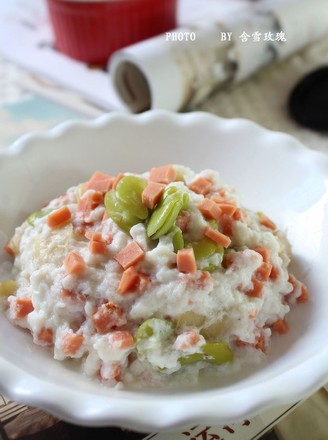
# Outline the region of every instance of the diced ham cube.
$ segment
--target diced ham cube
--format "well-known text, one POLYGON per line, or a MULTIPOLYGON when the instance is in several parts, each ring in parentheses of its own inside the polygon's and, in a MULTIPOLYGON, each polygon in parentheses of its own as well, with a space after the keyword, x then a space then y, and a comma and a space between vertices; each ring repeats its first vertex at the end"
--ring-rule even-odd
POLYGON ((296 299, 297 303, 303 303, 308 301, 309 299, 309 295, 308 288, 303 284, 301 284, 301 295, 296 299))
POLYGON ((122 294, 128 293, 134 290, 138 285, 140 281, 140 276, 138 272, 135 268, 134 266, 131 266, 123 272, 121 279, 119 283, 118 290, 119 293, 122 294))
POLYGON ((75 354, 80 348, 83 344, 84 338, 82 334, 78 334, 71 332, 69 332, 64 335, 63 339, 62 350, 66 355, 71 356, 75 354))
POLYGON ((94 190, 103 194, 110 190, 111 189, 113 185, 114 179, 112 176, 106 174, 99 171, 96 171, 92 176, 88 182, 86 184, 86 189, 88 190, 90 189, 94 190))
POLYGON ((262 297, 262 291, 264 286, 263 282, 254 277, 252 279, 253 287, 245 292, 246 295, 251 297, 258 298, 262 297))
POLYGON ((212 240, 218 244, 221 245, 225 248, 229 247, 230 243, 231 245, 231 240, 229 237, 222 233, 210 227, 206 227, 204 232, 205 236, 212 240))
POLYGON ((198 208, 204 217, 208 219, 213 219, 219 221, 222 215, 222 212, 218 204, 214 202, 214 201, 207 198, 205 198, 199 203, 198 208))
POLYGON ((109 334, 108 337, 109 343, 114 349, 119 350, 125 350, 133 347, 135 343, 134 340, 132 333, 128 331, 124 330, 118 330, 109 334))
POLYGON ((110 302, 101 305, 93 315, 92 314, 91 320, 98 334, 103 334, 107 333, 115 327, 123 325, 127 322, 123 315, 123 311, 120 306, 110 302))
POLYGON ((66 206, 64 206, 56 210, 48 215, 47 221, 47 225, 51 228, 57 228, 65 226, 71 219, 71 214, 70 209, 66 206))
POLYGON ((107 249, 107 245, 105 241, 103 241, 91 240, 89 244, 89 249, 90 253, 95 254, 100 254, 104 255, 105 254, 107 249))
POLYGON ((206 195, 211 192, 212 185, 212 181, 209 179, 201 176, 189 184, 189 189, 198 194, 206 195))
POLYGON ((227 214, 225 215, 233 216, 237 209, 237 205, 230 203, 217 203, 217 204, 220 209, 222 214, 227 214))
POLYGON ((94 191, 88 194, 79 199, 77 206, 77 211, 83 213, 83 217, 85 218, 97 207, 103 202, 103 195, 99 192, 94 191))
POLYGON ((156 182, 160 183, 167 184, 176 180, 177 174, 176 170, 175 169, 172 165, 166 165, 164 166, 152 168, 150 171, 149 180, 150 181, 156 182))
POLYGON ((123 269, 127 269, 131 266, 135 265, 141 261, 144 257, 145 253, 141 247, 140 247, 136 241, 133 241, 116 254, 117 255, 113 258, 121 265, 123 269))
POLYGON ((270 262, 270 256, 271 252, 270 249, 264 247, 256 246, 257 247, 253 247, 252 249, 257 252, 262 256, 263 260, 263 262, 268 263, 270 262))
POLYGON ((289 331, 288 326, 285 320, 281 319, 280 319, 273 323, 272 328, 274 331, 280 334, 285 334, 289 331))
POLYGON ((76 275, 80 274, 86 270, 87 266, 83 258, 78 254, 74 252, 70 252, 66 257, 64 261, 64 267, 67 273, 72 275, 76 275))
POLYGON ((142 193, 142 202, 147 208, 152 209, 154 208, 159 201, 163 193, 165 185, 161 184, 162 183, 154 182, 150 181, 142 193))
POLYGON ((276 224, 272 221, 264 214, 262 213, 260 216, 260 217, 259 221, 261 225, 266 227, 272 230, 276 230, 277 228, 276 224))
POLYGON ((14 298, 14 299, 10 304, 10 309, 12 316, 13 319, 21 319, 25 317, 31 312, 35 309, 34 308, 32 302, 30 298, 14 298))
POLYGON ((89 248, 90 253, 95 254, 105 254, 107 249, 107 243, 102 237, 102 236, 101 232, 95 232, 87 231, 85 234, 86 238, 90 239, 89 248))
POLYGON ((192 248, 185 248, 187 249, 182 249, 178 250, 177 255, 177 266, 179 271, 183 273, 196 273, 197 271, 197 266, 195 257, 194 252, 192 248))
POLYGON ((54 332, 52 328, 47 327, 43 327, 34 337, 33 339, 36 344, 44 346, 52 346, 53 344, 54 336, 54 332))
POLYGON ((270 277, 270 276, 272 270, 272 266, 270 263, 264 262, 263 262, 260 267, 256 270, 255 275, 255 277, 261 281, 267 281, 270 277))

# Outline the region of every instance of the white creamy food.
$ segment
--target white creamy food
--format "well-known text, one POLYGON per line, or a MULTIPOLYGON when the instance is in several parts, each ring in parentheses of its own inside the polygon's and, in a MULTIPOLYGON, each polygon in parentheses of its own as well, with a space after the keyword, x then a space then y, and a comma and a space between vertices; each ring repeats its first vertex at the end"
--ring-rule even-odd
POLYGON ((289 331, 285 317, 293 303, 307 301, 307 288, 288 271, 290 252, 286 239, 273 222, 262 213, 255 213, 242 206, 235 191, 222 183, 217 172, 206 170, 198 174, 182 166, 169 165, 155 168, 139 176, 129 173, 121 173, 115 177, 96 171, 88 181, 72 188, 29 217, 15 232, 5 248, 14 258, 12 279, 0 282, 0 290, 8 318, 15 324, 29 330, 35 343, 49 348, 57 360, 69 359, 80 364, 82 372, 111 386, 163 386, 169 383, 197 383, 199 375, 208 369, 227 372, 250 358, 265 358, 273 332, 284 333, 289 331))

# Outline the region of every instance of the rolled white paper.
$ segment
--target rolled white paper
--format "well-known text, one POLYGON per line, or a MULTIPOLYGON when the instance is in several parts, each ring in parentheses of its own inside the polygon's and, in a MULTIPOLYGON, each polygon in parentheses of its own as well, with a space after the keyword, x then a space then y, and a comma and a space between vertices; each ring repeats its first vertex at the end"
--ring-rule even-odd
POLYGON ((149 109, 164 109, 176 111, 195 106, 208 96, 211 92, 228 83, 240 82, 274 59, 282 59, 321 37, 328 32, 328 0, 264 0, 247 7, 238 14, 224 15, 219 19, 217 15, 213 18, 196 22, 188 27, 177 29, 168 34, 161 35, 120 50, 113 55, 109 63, 110 76, 119 97, 132 112, 139 112, 149 109), (263 38, 269 34, 273 36, 279 34, 286 40, 263 38), (244 41, 241 37, 244 32, 250 41, 244 41), (262 37, 256 41, 256 35, 262 37))

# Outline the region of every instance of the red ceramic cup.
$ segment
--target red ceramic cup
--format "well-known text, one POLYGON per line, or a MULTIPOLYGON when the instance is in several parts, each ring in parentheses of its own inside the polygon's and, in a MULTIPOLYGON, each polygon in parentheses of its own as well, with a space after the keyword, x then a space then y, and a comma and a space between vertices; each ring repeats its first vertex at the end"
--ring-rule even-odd
POLYGON ((177 0, 86 0, 82 1, 70 0, 47 0, 48 9, 55 36, 56 48, 71 58, 92 64, 105 65, 113 52, 123 47, 172 29, 176 27, 176 10, 177 0))

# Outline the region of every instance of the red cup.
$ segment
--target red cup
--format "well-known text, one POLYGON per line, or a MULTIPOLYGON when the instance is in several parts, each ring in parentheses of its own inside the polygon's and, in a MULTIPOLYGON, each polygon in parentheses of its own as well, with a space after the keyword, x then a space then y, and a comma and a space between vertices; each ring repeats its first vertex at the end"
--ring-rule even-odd
POLYGON ((176 12, 177 0, 101 0, 91 1, 55 0, 47 0, 48 9, 55 36, 56 48, 63 53, 77 60, 96 65, 105 65, 113 52, 121 48, 172 29, 176 27, 176 12))

